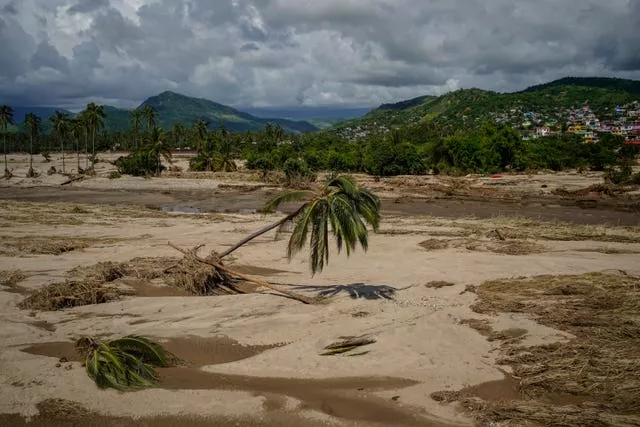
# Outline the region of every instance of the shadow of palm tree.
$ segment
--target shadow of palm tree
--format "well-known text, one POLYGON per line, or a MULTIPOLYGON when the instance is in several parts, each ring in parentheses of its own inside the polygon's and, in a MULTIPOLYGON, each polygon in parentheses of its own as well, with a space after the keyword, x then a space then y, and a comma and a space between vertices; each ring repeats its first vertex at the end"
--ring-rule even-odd
POLYGON ((395 294, 398 289, 385 285, 372 285, 361 283, 354 283, 356 284, 342 285, 321 286, 299 285, 294 285, 295 288, 300 291, 305 291, 316 292, 318 297, 332 297, 344 292, 348 294, 353 299, 361 298, 371 300, 385 299, 390 300, 395 296, 395 294))

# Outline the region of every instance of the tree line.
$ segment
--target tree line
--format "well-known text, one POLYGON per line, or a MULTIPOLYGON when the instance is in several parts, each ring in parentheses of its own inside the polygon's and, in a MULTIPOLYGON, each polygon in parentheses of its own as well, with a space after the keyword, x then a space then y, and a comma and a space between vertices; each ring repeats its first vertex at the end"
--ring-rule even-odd
POLYGON ((28 150, 31 154, 75 150, 77 154, 77 167, 80 172, 92 170, 96 152, 108 150, 123 150, 131 153, 115 161, 121 173, 137 175, 160 174, 165 167, 161 160, 170 161, 172 150, 190 148, 197 152, 190 162, 190 169, 196 171, 237 171, 236 159, 243 159, 247 168, 262 171, 264 177, 272 170, 283 170, 290 181, 311 179, 317 171, 362 172, 378 176, 438 174, 463 175, 471 173, 488 174, 506 171, 527 171, 545 169, 557 171, 572 168, 607 171, 612 175, 629 172, 638 154, 638 146, 625 145, 623 138, 604 134, 598 144, 584 144, 581 138, 564 132, 560 135, 525 141, 515 129, 503 124, 486 123, 474 129, 461 129, 427 122, 402 127, 383 133, 372 133, 356 139, 348 139, 335 132, 320 132, 301 135, 286 133, 280 125, 267 124, 263 130, 232 134, 223 125, 212 131, 207 120, 197 119, 189 127, 177 122, 169 131, 157 128, 157 112, 150 105, 131 112, 130 130, 122 132, 104 132, 104 112, 101 106, 89 104, 85 110, 73 117, 57 111, 50 119, 51 133, 41 134, 41 119, 32 114, 27 115, 22 132, 8 134, 7 126, 13 123, 11 107, 0 106, 0 126, 3 130, 3 147, 5 155, 5 176, 7 172, 6 151, 28 150), (88 154, 85 167, 81 168, 80 153, 88 154))

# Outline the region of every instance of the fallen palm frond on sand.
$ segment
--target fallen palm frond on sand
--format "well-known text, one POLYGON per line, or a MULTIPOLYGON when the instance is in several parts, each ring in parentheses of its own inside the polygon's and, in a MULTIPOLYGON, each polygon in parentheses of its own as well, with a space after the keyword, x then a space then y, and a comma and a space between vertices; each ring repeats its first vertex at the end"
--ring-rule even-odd
POLYGON ((355 356, 367 354, 368 351, 346 354, 361 347, 375 343, 376 339, 368 335, 363 335, 361 336, 347 336, 339 337, 340 341, 328 345, 324 347, 324 352, 319 355, 324 356, 328 356, 341 354, 345 354, 349 356, 355 356))
MULTIPOLYGON (((500 348, 501 356, 497 363, 512 366, 513 376, 518 382, 518 398, 507 402, 483 401, 474 396, 473 392, 458 392, 443 400, 458 400, 485 425, 568 426, 640 426, 640 302, 640 279, 621 272, 617 274, 597 273, 561 276, 540 276, 522 279, 488 281, 477 288, 478 301, 472 306, 473 310, 482 314, 505 313, 519 313, 531 316, 539 323, 565 332, 573 336, 568 341, 534 346, 523 346, 516 340, 503 342, 500 348)), ((443 398, 442 394, 433 398, 443 398)))
POLYGON ((120 391, 132 391, 151 387, 157 383, 160 378, 154 367, 167 367, 173 364, 175 357, 168 352, 160 345, 144 337, 130 335, 125 337, 104 342, 99 342, 91 337, 83 337, 76 342, 76 349, 86 358, 84 363, 87 375, 94 381, 99 388, 113 388, 120 391))

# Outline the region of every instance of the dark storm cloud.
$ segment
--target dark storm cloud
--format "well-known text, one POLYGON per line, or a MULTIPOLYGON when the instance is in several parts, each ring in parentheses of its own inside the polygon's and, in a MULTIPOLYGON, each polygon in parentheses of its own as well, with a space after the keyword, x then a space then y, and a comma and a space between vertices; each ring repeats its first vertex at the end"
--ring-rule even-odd
POLYGON ((471 86, 497 90, 512 90, 568 75, 600 75, 640 78, 640 2, 627 0, 593 0, 571 1, 541 0, 95 0, 0 0, 0 99, 20 103, 80 105, 89 100, 104 100, 129 107, 160 91, 170 89, 235 105, 320 105, 344 103, 370 105, 471 86))

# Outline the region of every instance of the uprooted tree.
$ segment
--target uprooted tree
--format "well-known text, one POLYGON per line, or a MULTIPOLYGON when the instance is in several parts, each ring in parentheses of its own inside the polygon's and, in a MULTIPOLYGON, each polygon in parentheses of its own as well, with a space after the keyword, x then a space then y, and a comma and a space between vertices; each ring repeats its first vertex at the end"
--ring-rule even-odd
POLYGON ((374 231, 378 230, 380 219, 380 202, 378 197, 368 189, 361 188, 351 176, 330 176, 318 190, 288 191, 278 195, 267 202, 264 211, 272 211, 284 204, 305 201, 300 207, 280 220, 253 233, 223 252, 206 259, 201 258, 196 254, 196 250, 186 251, 175 246, 171 246, 201 263, 207 264, 225 275, 249 281, 272 289, 305 303, 312 303, 311 299, 234 271, 222 264, 222 259, 252 240, 274 229, 280 232, 290 223, 294 225, 287 247, 287 256, 289 260, 309 242, 310 260, 312 274, 322 271, 329 261, 329 246, 330 232, 335 237, 338 253, 344 247, 348 256, 359 245, 366 251, 368 247, 368 224, 374 231))

